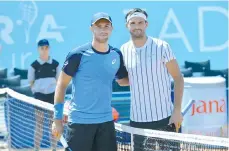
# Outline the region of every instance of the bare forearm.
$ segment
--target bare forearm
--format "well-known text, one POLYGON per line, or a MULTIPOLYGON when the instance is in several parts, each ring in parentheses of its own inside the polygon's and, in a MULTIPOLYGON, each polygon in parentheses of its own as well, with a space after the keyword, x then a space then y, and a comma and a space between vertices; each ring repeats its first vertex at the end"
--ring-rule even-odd
POLYGON ((61 103, 64 102, 65 94, 67 88, 72 78, 72 77, 66 74, 62 71, 61 71, 59 76, 58 79, 56 88, 55 92, 55 96, 54 100, 55 104, 61 103))
POLYGON ((174 110, 178 110, 181 111, 181 107, 183 94, 184 86, 184 81, 182 76, 179 77, 178 76, 175 80, 174 78, 174 110))
POLYGON ((60 84, 58 84, 56 88, 55 95, 55 99, 54 97, 55 103, 55 104, 59 103, 63 103, 64 101, 65 95, 66 87, 60 84))

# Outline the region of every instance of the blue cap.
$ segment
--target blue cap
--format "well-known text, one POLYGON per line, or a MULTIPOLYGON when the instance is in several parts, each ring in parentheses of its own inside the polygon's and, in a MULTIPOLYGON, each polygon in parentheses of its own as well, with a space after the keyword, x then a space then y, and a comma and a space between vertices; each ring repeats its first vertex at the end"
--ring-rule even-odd
POLYGON ((49 44, 48 40, 44 39, 40 40, 38 43, 38 47, 41 46, 49 46, 49 44))
POLYGON ((108 14, 103 12, 99 12, 99 13, 94 14, 92 20, 91 21, 91 25, 92 25, 97 22, 97 21, 101 19, 105 19, 109 21, 111 23, 112 23, 112 19, 111 18, 108 14))

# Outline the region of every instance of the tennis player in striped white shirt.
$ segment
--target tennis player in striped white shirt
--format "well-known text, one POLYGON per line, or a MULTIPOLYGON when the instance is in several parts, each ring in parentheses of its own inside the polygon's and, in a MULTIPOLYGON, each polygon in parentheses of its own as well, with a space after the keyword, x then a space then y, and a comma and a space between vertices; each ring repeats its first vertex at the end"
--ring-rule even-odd
POLYGON ((126 26, 130 33, 131 37, 130 41, 129 41, 121 46, 121 50, 124 58, 124 63, 126 67, 128 72, 129 78, 116 81, 123 86, 130 84, 131 92, 131 106, 130 125, 138 128, 157 129, 156 130, 173 123, 176 128, 174 128, 174 131, 179 128, 181 123, 183 119, 181 112, 181 105, 183 93, 184 82, 178 65, 175 57, 168 43, 164 41, 154 38, 147 36, 145 32, 148 26, 147 13, 143 10, 136 8, 127 13, 126 18, 126 26), (175 99, 173 104, 171 100, 171 87, 170 74, 173 79, 175 87, 175 99))

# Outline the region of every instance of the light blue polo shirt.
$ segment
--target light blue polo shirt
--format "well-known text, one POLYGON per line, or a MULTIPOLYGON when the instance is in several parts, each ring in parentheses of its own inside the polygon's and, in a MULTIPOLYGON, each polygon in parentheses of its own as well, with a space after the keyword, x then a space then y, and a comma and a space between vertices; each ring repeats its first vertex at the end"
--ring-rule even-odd
POLYGON ((73 96, 69 107, 70 111, 68 119, 70 123, 77 123, 88 124, 108 122, 113 120, 112 113, 111 103, 112 97, 112 83, 115 78, 120 79, 128 76, 126 69, 123 62, 123 58, 121 52, 117 49, 110 46, 108 51, 104 53, 98 51, 93 48, 91 43, 86 43, 88 44, 83 45, 70 52, 67 57, 62 70, 68 75, 73 77, 72 81, 73 89, 73 96))

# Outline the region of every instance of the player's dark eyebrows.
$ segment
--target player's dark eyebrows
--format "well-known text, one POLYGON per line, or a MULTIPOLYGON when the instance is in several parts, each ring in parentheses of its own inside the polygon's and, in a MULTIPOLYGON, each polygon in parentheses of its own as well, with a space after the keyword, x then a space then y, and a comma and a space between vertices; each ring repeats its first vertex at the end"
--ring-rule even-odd
POLYGON ((39 48, 44 49, 49 48, 49 46, 42 46, 39 48))
POLYGON ((144 23, 142 22, 145 22, 141 20, 139 21, 129 21, 130 25, 131 24, 144 23))

